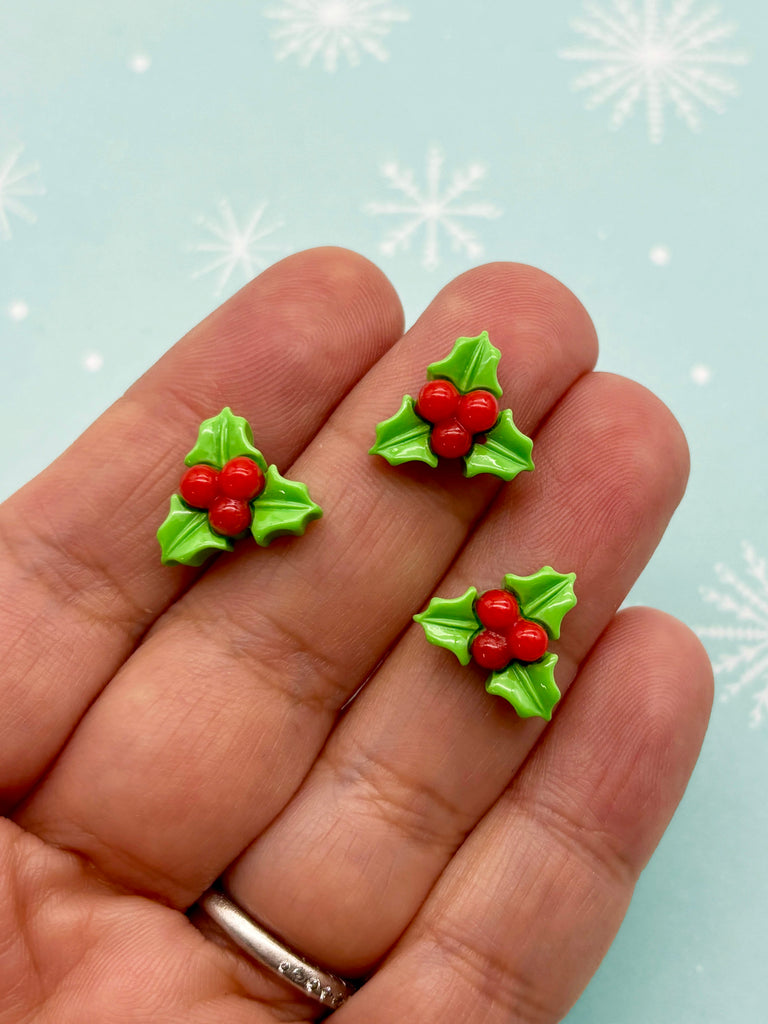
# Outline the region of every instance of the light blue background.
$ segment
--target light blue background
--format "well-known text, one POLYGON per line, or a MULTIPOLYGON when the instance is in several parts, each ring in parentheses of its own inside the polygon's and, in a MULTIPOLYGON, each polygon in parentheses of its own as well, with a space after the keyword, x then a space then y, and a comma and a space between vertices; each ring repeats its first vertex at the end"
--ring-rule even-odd
MULTIPOLYGON (((720 115, 698 104, 702 131, 693 133, 668 104, 661 143, 650 142, 641 99, 619 131, 610 129, 612 101, 586 111, 587 94, 570 87, 587 65, 564 59, 561 51, 588 44, 570 23, 586 14, 580 0, 550 0, 548 4, 471 0, 404 0, 389 6, 410 15, 382 39, 388 61, 364 54, 354 68, 343 55, 335 72, 324 70, 321 53, 305 68, 293 57, 277 61, 273 12, 283 0, 134 0, 130 5, 28 0, 6 8, 0 43, 0 165, 23 144, 16 166, 37 169, 24 180, 39 195, 19 196, 36 222, 6 210, 12 237, 0 240, 0 424, 4 441, 0 493, 8 494, 52 458, 171 343, 246 280, 239 265, 217 295, 215 273, 193 277, 211 258, 194 247, 213 239, 199 218, 217 222, 224 199, 241 225, 266 201, 263 224, 282 224, 268 239, 282 254, 324 242, 352 246, 379 262, 401 292, 411 320, 453 275, 486 259, 513 259, 539 265, 571 286, 593 315, 602 341, 601 367, 637 378, 660 394, 682 422, 692 447, 693 469, 688 495, 657 555, 632 594, 632 600, 661 606, 702 629, 715 661, 744 652, 740 662, 718 676, 719 695, 752 668, 755 678, 716 708, 704 753, 684 803, 644 877, 617 942, 569 1020, 572 1024, 763 1024, 768 1018, 768 816, 765 785, 768 762, 768 713, 755 725, 758 696, 768 688, 768 605, 766 511, 765 185, 768 6, 743 0, 724 0, 716 24, 737 27, 702 50, 741 54, 743 64, 705 67, 739 86, 720 115), (475 192, 456 201, 493 204, 499 216, 464 220, 484 247, 482 257, 451 250, 443 234, 436 270, 422 266, 423 231, 408 250, 384 257, 378 246, 399 218, 366 213, 367 204, 397 201, 380 170, 389 160, 411 170, 421 188, 430 146, 444 154, 443 183, 477 161, 486 171, 475 192), (668 255, 661 265, 648 255, 660 246, 668 255)), ((691 17, 711 5, 692 0, 691 17)))

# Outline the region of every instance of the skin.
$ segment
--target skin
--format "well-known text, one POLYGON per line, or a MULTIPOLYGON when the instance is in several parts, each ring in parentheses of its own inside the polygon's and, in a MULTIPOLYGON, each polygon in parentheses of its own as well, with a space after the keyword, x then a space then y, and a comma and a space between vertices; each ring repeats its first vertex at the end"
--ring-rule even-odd
POLYGON ((598 348, 590 318, 568 289, 538 270, 510 263, 482 266, 449 283, 405 336, 398 296, 374 265, 342 249, 319 249, 292 256, 254 280, 178 343, 53 465, 5 503, 0 512, 0 803, 0 1024, 262 1023, 317 1020, 315 1006, 250 964, 209 927, 198 931, 185 913, 219 875, 237 902, 307 956, 346 976, 370 979, 334 1017, 339 1023, 543 1024, 560 1020, 594 973, 619 927, 638 877, 683 794, 706 728, 713 688, 708 660, 696 638, 678 621, 646 607, 616 611, 651 554, 684 490, 688 466, 686 442, 670 411, 638 384, 593 370, 598 348), (258 447, 289 477, 304 481, 326 515, 300 539, 281 539, 265 550, 249 544, 201 569, 161 567, 155 535, 200 422, 226 405, 251 422, 258 447), (519 719, 509 705, 484 693, 483 673, 428 645, 411 618, 433 595, 497 588, 505 572, 527 574, 546 564, 577 573, 578 605, 564 621, 556 678, 565 695, 551 723, 519 719), (456 337, 486 330, 501 351, 500 382, 519 427, 534 437, 536 469, 506 486, 488 475, 465 481, 457 468, 393 467, 367 455, 376 422, 393 414, 404 392, 417 394, 428 363, 445 356, 456 337))

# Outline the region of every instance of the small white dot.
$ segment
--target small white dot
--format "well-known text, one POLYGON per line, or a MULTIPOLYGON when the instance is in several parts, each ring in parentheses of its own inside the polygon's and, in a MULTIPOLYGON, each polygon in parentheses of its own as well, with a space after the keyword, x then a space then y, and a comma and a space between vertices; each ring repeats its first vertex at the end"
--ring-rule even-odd
POLYGON ((695 970, 697 974, 701 974, 704 972, 704 968, 702 964, 698 964, 695 966, 695 970))
POLYGON ((97 372, 102 369, 104 363, 103 356, 97 352, 90 352, 85 354, 82 360, 82 365, 85 370, 89 372, 97 372))
POLYGON ((137 74, 141 74, 147 71, 151 64, 150 58, 145 54, 135 54, 129 61, 129 68, 137 74))
POLYGON ((8 314, 11 319, 18 322, 24 320, 28 316, 29 310, 27 303, 21 300, 18 300, 11 303, 8 308, 8 314))
POLYGON ((597 236, 598 240, 602 241, 606 241, 609 236, 609 232, 604 228, 600 228, 597 232, 597 236))
POLYGON ((658 245, 651 248, 649 255, 651 262, 658 266, 665 266, 669 264, 671 257, 671 253, 667 247, 662 245, 658 245))
POLYGON ((697 384, 702 386, 708 384, 712 377, 712 371, 710 367, 703 364, 696 364, 691 368, 690 375, 692 380, 697 384))

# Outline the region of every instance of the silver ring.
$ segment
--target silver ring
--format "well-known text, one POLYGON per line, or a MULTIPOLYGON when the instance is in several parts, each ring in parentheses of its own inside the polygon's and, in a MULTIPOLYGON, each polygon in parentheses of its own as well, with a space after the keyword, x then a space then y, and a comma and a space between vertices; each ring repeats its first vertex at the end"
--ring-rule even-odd
POLYGON ((338 1009, 352 994, 354 990, 347 982, 309 962, 274 937, 254 922, 240 907, 219 891, 210 889, 199 898, 198 904, 238 947, 263 966, 289 983, 295 988, 332 1010, 338 1009))

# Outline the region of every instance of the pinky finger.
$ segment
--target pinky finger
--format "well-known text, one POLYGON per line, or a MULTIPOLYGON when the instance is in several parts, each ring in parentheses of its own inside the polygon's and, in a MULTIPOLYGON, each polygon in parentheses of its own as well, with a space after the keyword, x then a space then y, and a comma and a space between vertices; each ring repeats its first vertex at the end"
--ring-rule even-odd
POLYGON ((515 780, 460 849, 410 927, 373 979, 335 1016, 339 1024, 390 1024, 394 1021, 417 1020, 422 1024, 457 1021, 467 1024, 551 1024, 562 1019, 593 975, 620 926, 638 877, 662 835, 686 787, 704 735, 712 699, 712 676, 707 656, 694 636, 679 622, 649 609, 633 608, 616 617, 581 670, 556 719, 515 780))

